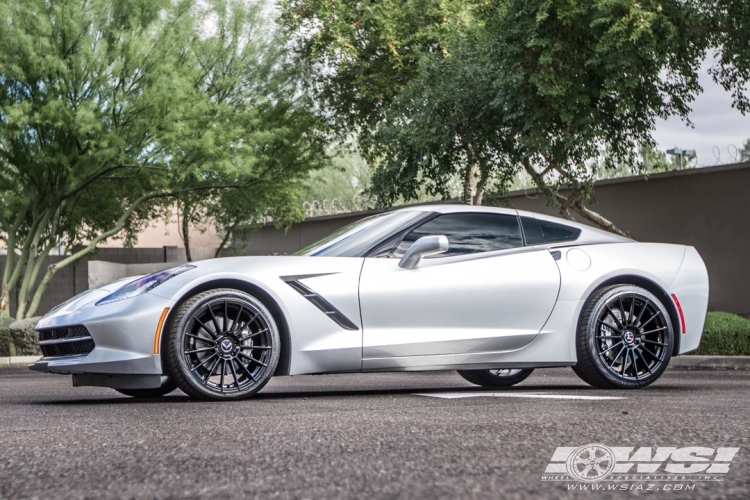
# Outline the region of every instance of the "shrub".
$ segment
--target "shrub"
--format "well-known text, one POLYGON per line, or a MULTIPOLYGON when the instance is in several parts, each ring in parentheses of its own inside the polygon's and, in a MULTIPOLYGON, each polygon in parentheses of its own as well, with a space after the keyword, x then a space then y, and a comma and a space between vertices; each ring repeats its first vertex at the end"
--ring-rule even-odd
POLYGON ((16 356, 23 356, 40 354, 38 334, 34 328, 41 317, 34 317, 16 321, 9 325, 10 334, 15 345, 16 356))
POLYGON ((9 325, 16 321, 15 318, 9 317, 0 317, 0 357, 5 357, 15 355, 15 348, 13 344, 13 340, 10 334, 9 325))
POLYGON ((745 356, 750 356, 750 320, 734 314, 723 312, 708 312, 700 345, 697 351, 691 353, 697 355, 745 356))

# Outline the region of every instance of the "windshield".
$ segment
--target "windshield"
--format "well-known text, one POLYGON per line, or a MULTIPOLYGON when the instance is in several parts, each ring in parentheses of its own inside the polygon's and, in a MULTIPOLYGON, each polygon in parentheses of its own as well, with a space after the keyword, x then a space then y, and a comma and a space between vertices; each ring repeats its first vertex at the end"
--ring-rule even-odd
POLYGON ((354 222, 315 242, 293 253, 292 255, 307 256, 361 257, 370 249, 379 243, 386 237, 424 216, 425 212, 421 211, 399 211, 380 214, 364 218, 354 222))

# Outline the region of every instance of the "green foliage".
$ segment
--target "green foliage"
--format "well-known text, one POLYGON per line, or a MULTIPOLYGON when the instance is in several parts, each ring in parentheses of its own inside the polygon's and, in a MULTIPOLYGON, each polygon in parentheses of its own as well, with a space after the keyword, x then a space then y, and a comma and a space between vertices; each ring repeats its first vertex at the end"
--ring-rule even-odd
POLYGON ((750 78, 750 7, 745 0, 684 1, 584 0, 502 0, 482 2, 418 1, 373 3, 311 0, 282 1, 282 23, 293 38, 297 55, 304 60, 315 90, 338 122, 359 135, 359 142, 369 159, 382 159, 373 181, 373 190, 385 205, 399 197, 412 198, 425 186, 434 195, 445 196, 447 183, 459 175, 464 181, 464 202, 481 203, 483 189, 494 182, 498 192, 508 188, 520 169, 524 171, 552 204, 559 204, 563 215, 572 218, 572 210, 604 228, 619 232, 611 223, 585 206, 592 200, 593 175, 588 165, 605 148, 604 168, 615 169, 623 165, 638 171, 640 149, 653 149, 652 133, 656 119, 677 116, 688 120, 692 99, 701 91, 697 72, 709 49, 718 55, 713 79, 733 91, 735 105, 743 112, 748 108, 743 86, 750 78))
POLYGON ((734 314, 723 312, 708 312, 700 345, 697 351, 691 354, 700 355, 737 356, 750 356, 750 320, 734 314))
POLYGON ((17 356, 23 356, 40 354, 38 342, 39 342, 38 334, 34 328, 41 317, 32 317, 11 323, 8 327, 9 331, 14 343, 17 356))
POLYGON ((268 29, 261 0, 249 2, 238 0, 75 0, 61 3, 44 0, 0 0, 0 237, 9 249, 0 302, 0 315, 8 315, 10 292, 19 290, 18 318, 33 315, 47 284, 56 271, 92 251, 100 241, 116 236, 130 242, 147 221, 162 213, 176 195, 190 206, 195 200, 216 203, 229 190, 244 190, 246 197, 234 196, 232 210, 253 215, 270 198, 281 219, 294 212, 289 186, 325 161, 323 130, 299 84, 296 69, 277 57, 281 45, 268 29), (47 270, 40 269, 45 256, 60 244, 79 249, 47 270))
POLYGON ((16 321, 14 318, 0 316, 0 357, 14 356, 16 355, 16 351, 12 336, 11 337, 9 326, 16 321))

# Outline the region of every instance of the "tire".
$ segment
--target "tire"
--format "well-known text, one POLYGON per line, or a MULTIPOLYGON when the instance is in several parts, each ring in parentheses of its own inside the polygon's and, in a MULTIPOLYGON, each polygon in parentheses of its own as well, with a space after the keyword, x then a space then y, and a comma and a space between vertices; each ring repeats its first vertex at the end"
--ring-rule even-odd
POLYGON ((172 379, 166 376, 162 376, 162 384, 159 388, 141 389, 114 389, 118 392, 124 395, 136 398, 156 398, 161 397, 175 390, 177 386, 172 379))
POLYGON ((250 397, 263 388, 273 375, 278 364, 281 346, 279 332, 272 315, 264 305, 254 297, 242 291, 233 289, 214 289, 196 295, 181 305, 171 322, 165 340, 165 364, 168 375, 188 397, 204 400, 237 400, 250 397))
POLYGON ((585 382, 600 389, 636 389, 650 385, 662 375, 669 362, 674 344, 674 333, 670 316, 664 304, 649 291, 633 285, 614 285, 595 291, 586 302, 580 316, 577 329, 576 347, 578 363, 572 369, 585 382))
POLYGON ((489 370, 458 370, 459 375, 471 383, 485 387, 499 388, 500 387, 509 387, 518 384, 530 376, 534 369, 491 369, 489 370))

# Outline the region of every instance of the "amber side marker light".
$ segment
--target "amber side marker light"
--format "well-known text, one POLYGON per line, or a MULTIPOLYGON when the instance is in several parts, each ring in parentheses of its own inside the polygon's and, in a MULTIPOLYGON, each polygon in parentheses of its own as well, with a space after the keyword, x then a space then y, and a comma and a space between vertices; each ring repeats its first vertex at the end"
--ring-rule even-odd
POLYGON ((170 309, 169 307, 165 307, 163 311, 159 320, 156 330, 155 334, 154 347, 154 353, 155 355, 159 354, 160 348, 160 341, 162 329, 168 313, 170 309))

